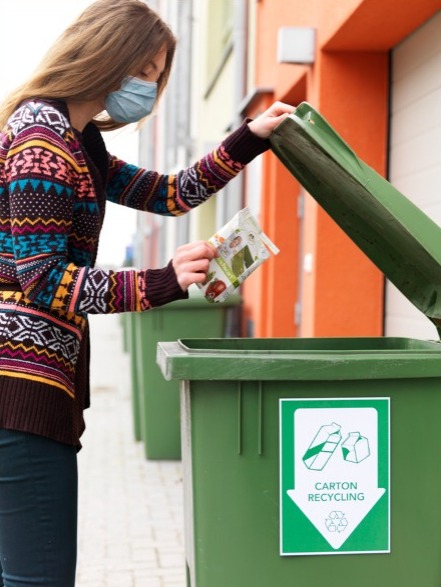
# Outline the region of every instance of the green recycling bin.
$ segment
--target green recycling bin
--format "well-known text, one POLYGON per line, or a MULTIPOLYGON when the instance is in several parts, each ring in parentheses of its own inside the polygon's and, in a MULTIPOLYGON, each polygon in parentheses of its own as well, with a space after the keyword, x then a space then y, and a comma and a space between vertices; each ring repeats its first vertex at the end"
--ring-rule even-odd
POLYGON ((119 316, 119 320, 121 328, 122 340, 122 346, 124 354, 129 352, 129 339, 128 341, 129 334, 127 326, 127 317, 128 313, 121 313, 119 316))
POLYGON ((125 338, 130 361, 131 398, 133 431, 135 441, 139 441, 142 439, 141 430, 140 398, 140 394, 138 378, 138 372, 136 360, 136 333, 135 329, 136 323, 136 314, 132 312, 124 314, 124 320, 123 325, 125 338))
POLYGON ((135 328, 135 348, 136 374, 141 434, 146 458, 150 460, 180 460, 181 453, 179 386, 178 382, 168 382, 164 380, 156 363, 156 346, 159 341, 175 340, 180 336, 197 337, 219 337, 237 335, 238 331, 241 299, 239 295, 233 295, 223 304, 209 304, 198 290, 191 288, 189 299, 177 301, 146 312, 134 314, 135 328))
MULTIPOLYGON (((438 587, 441 583, 441 467, 436 463, 441 446, 441 343, 407 338, 364 338, 268 339, 183 339, 158 344, 157 360, 165 379, 181 381, 187 577, 187 587, 260 587, 277 586, 382 587, 438 587)), ((441 322, 441 229, 376 173, 367 167, 314 109, 303 103, 271 136, 273 150, 317 200, 408 298, 440 329, 441 322)))

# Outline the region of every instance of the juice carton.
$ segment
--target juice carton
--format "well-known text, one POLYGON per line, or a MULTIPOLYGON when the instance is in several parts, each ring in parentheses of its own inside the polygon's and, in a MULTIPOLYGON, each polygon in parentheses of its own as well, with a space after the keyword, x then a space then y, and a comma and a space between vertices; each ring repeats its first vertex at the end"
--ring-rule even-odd
POLYGON ((237 213, 227 224, 207 241, 217 248, 219 256, 213 259, 210 263, 205 282, 198 285, 208 302, 222 302, 260 265, 270 257, 270 252, 277 255, 279 250, 275 245, 261 229, 257 221, 248 208, 244 208, 237 213))

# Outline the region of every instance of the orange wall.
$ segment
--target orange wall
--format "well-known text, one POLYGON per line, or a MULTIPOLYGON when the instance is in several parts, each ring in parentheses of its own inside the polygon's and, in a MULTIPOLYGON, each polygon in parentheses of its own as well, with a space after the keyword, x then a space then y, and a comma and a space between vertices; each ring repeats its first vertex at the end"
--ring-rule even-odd
MULTIPOLYGON (((383 311, 383 276, 367 258, 321 208, 315 207, 317 216, 310 231, 315 243, 315 295, 314 316, 304 315, 302 335, 382 335, 383 311)), ((384 53, 324 53, 320 55, 316 66, 320 81, 316 106, 342 136, 364 160, 381 174, 386 175, 387 134, 388 130, 388 55, 384 53)))
MULTIPOLYGON (((260 0, 257 11, 255 87, 274 87, 274 95, 257 105, 249 115, 254 116, 275 98, 295 105, 304 99, 316 107, 360 156, 384 176, 387 170, 388 102, 389 72, 388 51, 439 9, 439 0, 421 0, 413 3, 396 0, 311 0, 307 3, 298 0, 260 0), (278 29, 282 26, 310 26, 317 29, 318 49, 315 65, 276 64, 278 29)), ((261 220, 264 229, 280 248, 281 253, 269 261, 246 282, 244 288, 245 316, 254 323, 254 336, 365 336, 382 334, 383 308, 383 276, 313 200, 307 195, 302 237, 297 212, 297 201, 301 188, 271 152, 264 155, 261 220), (294 325, 294 306, 300 294, 302 299, 302 320, 300 329, 294 325), (304 253, 309 254, 310 270, 303 271, 304 253)))
MULTIPOLYGON (((288 171, 270 151, 264 156, 262 182, 265 187, 264 192, 268 189, 272 195, 262 194, 263 205, 261 210, 260 223, 264 231, 278 246, 283 242, 283 247, 278 255, 274 255, 246 280, 243 286, 244 303, 244 331, 246 335, 246 321, 253 320, 255 336, 294 336, 294 305, 297 295, 296 261, 298 257, 298 234, 297 201, 300 186, 288 171)), ((248 114, 253 118, 272 104, 272 100, 266 96, 261 99, 248 114)))

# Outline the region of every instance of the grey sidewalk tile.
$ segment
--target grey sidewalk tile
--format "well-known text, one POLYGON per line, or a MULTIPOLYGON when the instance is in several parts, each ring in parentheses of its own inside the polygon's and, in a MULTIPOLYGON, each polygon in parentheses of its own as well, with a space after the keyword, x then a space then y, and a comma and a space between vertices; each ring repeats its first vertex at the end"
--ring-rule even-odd
POLYGON ((92 357, 92 406, 86 413, 86 431, 82 439, 84 448, 79 452, 79 523, 77 587, 185 587, 185 568, 183 536, 182 475, 180 462, 145 461, 142 446, 133 439, 130 393, 129 360, 122 350, 122 335, 118 316, 91 317, 92 357))

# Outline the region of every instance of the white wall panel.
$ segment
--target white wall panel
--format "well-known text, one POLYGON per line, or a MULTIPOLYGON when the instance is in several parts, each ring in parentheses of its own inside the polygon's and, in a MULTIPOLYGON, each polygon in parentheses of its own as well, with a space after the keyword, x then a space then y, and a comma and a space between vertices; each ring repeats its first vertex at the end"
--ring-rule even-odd
MULTIPOLYGON (((390 162, 390 181, 438 224, 441 226, 441 14, 440 12, 394 49, 392 57, 392 89, 391 112, 390 162)), ((438 339, 436 329, 391 283, 386 283, 385 336, 402 336, 426 339, 438 339)))

